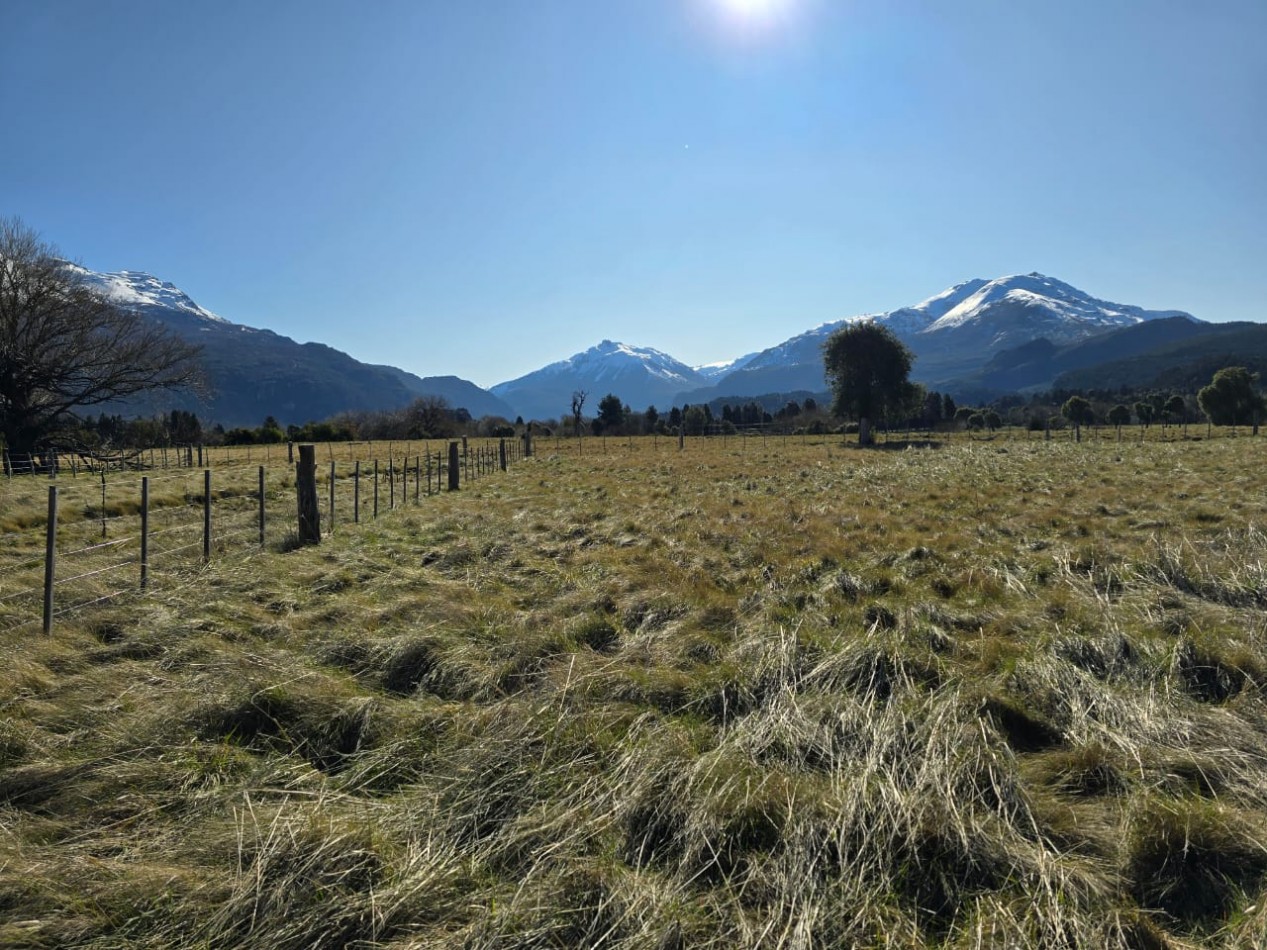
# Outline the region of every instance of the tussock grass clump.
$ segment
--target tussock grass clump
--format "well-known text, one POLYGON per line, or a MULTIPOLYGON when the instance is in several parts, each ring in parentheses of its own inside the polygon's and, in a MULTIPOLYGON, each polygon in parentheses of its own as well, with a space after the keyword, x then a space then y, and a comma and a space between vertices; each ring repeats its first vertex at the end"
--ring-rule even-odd
POLYGON ((1245 895, 1257 893, 1267 868, 1267 843, 1261 839, 1261 826, 1255 827, 1233 809, 1203 799, 1180 799, 1169 800, 1147 799, 1142 802, 1129 828, 1127 871, 1131 879, 1134 894, 1143 907, 1159 909, 1189 926, 1221 920, 1245 895))

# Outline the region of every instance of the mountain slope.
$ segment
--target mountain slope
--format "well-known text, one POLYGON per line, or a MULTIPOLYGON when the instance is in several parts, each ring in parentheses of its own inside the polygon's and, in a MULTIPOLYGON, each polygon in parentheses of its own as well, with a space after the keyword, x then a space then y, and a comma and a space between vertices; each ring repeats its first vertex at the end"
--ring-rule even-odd
POLYGON ((995 354, 979 372, 952 382, 948 387, 955 391, 988 395, 1029 389, 1034 390, 1050 388, 1061 374, 1097 366, 1109 361, 1130 360, 1165 346, 1223 332, 1221 326, 1198 323, 1184 317, 1169 317, 1106 331, 1076 342, 1060 345, 1044 337, 995 354))
POLYGON ((573 391, 584 390, 590 395, 589 405, 593 410, 604 395, 614 393, 633 408, 642 409, 649 405, 667 406, 677 392, 705 384, 706 378, 691 367, 657 350, 604 340, 598 345, 518 378, 492 386, 491 392, 511 405, 517 413, 528 419, 556 418, 568 414, 573 391))
POLYGON ((1166 341, 1152 348, 1126 357, 1101 361, 1095 364, 1063 371, 1054 381, 1054 387, 1073 389, 1112 389, 1121 386, 1193 392, 1208 383, 1216 370, 1229 366, 1242 366, 1267 377, 1267 326, 1249 321, 1201 326, 1199 332, 1183 339, 1166 341))
POLYGON ((208 392, 203 396, 161 394, 104 407, 104 411, 145 415, 177 408, 196 412, 202 419, 229 427, 257 425, 270 414, 284 425, 322 419, 343 411, 395 409, 424 394, 444 395, 454 407, 468 408, 473 415, 504 414, 509 408, 470 383, 455 387, 444 377, 434 384, 397 368, 368 365, 321 343, 300 343, 269 330, 237 325, 205 309, 172 284, 142 272, 99 273, 68 264, 78 278, 113 301, 158 322, 178 336, 202 346, 201 360, 208 380, 208 392))

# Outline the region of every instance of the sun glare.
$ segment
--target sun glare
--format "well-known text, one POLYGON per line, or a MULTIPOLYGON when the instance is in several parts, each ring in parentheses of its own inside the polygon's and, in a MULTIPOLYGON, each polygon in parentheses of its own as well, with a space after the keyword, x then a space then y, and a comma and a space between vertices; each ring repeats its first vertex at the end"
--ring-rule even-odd
POLYGON ((795 6, 805 0, 706 0, 723 22, 723 27, 727 33, 752 38, 769 35, 771 31, 785 25, 795 6))
POLYGON ((744 18, 757 18, 771 15, 788 2, 788 0, 715 0, 723 9, 732 14, 744 18))

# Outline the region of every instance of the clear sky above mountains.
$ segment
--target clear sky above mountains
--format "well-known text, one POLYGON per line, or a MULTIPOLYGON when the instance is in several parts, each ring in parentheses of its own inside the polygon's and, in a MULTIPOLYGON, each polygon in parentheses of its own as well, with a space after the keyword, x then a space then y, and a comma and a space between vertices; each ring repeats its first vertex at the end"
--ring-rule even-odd
POLYGON ((912 304, 962 279, 1040 270, 1102 297, 1152 308, 1180 308, 1207 320, 1267 319, 1267 5, 1260 0, 1071 0, 1060 5, 979 0, 547 0, 187 3, 54 0, 3 4, 0 32, 0 214, 16 214, 93 270, 141 269, 173 282, 215 313, 426 375, 453 373, 490 386, 608 338, 655 347, 697 364, 763 348, 829 319, 912 304))

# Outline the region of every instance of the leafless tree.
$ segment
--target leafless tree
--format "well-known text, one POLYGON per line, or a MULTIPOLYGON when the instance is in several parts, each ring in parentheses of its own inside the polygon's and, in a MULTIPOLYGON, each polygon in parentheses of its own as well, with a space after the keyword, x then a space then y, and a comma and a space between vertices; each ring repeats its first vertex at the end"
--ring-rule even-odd
POLYGON ((454 412, 446 399, 437 395, 428 395, 417 398, 403 411, 406 423, 405 432, 406 438, 443 438, 451 436, 457 431, 457 424, 454 412))
POLYGON ((573 420, 573 430, 575 435, 580 436, 583 416, 582 414, 583 408, 588 392, 584 390, 577 390, 572 393, 571 402, 571 413, 573 420))
POLYGON ((25 456, 47 444, 76 409, 124 399, 146 391, 185 388, 199 380, 198 350, 140 314, 121 308, 84 285, 50 245, 17 219, 0 219, 0 432, 11 455, 25 456))

